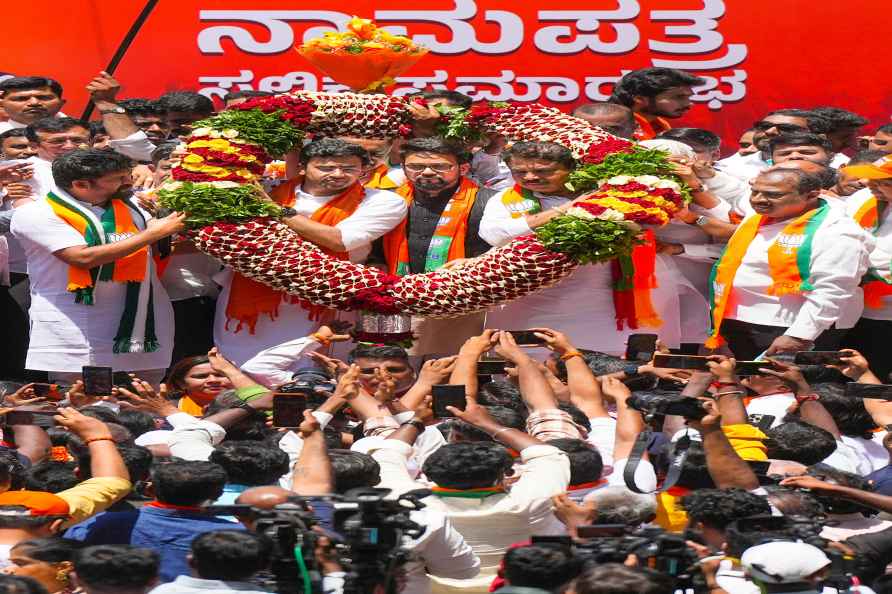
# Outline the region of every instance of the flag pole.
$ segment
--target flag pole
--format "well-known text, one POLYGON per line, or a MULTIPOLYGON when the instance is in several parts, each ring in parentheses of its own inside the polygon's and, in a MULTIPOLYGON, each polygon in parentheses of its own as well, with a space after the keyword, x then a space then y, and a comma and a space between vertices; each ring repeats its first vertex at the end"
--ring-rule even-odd
MULTIPOLYGON (((113 75, 140 30, 147 20, 158 3, 158 0, 147 0, 146 4, 120 44, 105 70, 109 75, 113 75)), ((81 117, 82 120, 87 121, 91 116, 95 106, 91 99, 89 100, 81 117)))

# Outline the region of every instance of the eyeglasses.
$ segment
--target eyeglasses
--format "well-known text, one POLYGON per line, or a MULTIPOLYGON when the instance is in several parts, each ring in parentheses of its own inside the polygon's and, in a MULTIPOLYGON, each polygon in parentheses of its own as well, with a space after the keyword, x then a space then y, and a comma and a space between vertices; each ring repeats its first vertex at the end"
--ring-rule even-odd
POLYGON ((766 131, 772 128, 776 128, 780 133, 786 133, 797 132, 807 130, 807 128, 793 124, 774 123, 767 121, 758 121, 753 124, 753 128, 760 131, 766 131))
POLYGON ((90 139, 83 137, 59 137, 40 141, 44 144, 55 146, 61 146, 69 142, 76 145, 87 144, 90 139))
POLYGON ((444 164, 441 163, 437 164, 405 164, 403 168, 414 173, 422 173, 428 168, 437 173, 447 173, 455 168, 456 164, 444 164))

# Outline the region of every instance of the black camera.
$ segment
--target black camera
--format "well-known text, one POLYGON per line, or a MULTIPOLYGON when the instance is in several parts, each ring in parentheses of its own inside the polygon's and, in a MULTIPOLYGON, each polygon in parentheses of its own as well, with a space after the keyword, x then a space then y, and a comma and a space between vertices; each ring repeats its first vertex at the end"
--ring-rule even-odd
POLYGON ((630 407, 647 415, 655 416, 676 415, 691 420, 698 420, 703 418, 706 412, 702 405, 702 401, 696 398, 674 393, 644 392, 637 392, 628 398, 627 402, 630 407))
POLYGON ((336 387, 336 382, 321 370, 315 369, 304 369, 296 372, 293 376, 291 381, 280 386, 276 391, 277 393, 292 394, 299 394, 305 397, 310 408, 316 408, 327 399, 327 394, 333 393, 336 387))
POLYGON ((256 533, 263 534, 272 540, 274 545, 269 572, 259 575, 255 581, 269 591, 285 594, 300 592, 322 593, 322 577, 316 558, 316 547, 322 535, 330 539, 346 573, 344 594, 370 594, 377 591, 392 594, 396 592, 395 571, 409 559, 409 552, 403 549, 404 537, 419 538, 427 528, 411 520, 411 512, 425 507, 421 499, 431 494, 428 490, 411 491, 395 499, 385 499, 390 489, 355 489, 343 495, 311 498, 293 496, 285 503, 268 510, 242 505, 212 506, 204 509, 206 513, 221 516, 235 516, 252 521, 256 533), (333 532, 325 532, 312 509, 314 502, 318 505, 331 505, 335 511, 332 518, 333 532))
POLYGON ((695 552, 688 547, 684 535, 669 533, 658 527, 633 528, 623 525, 595 525, 578 527, 578 535, 584 540, 574 546, 575 554, 583 557, 597 564, 608 563, 624 563, 630 555, 635 555, 641 566, 657 571, 674 579, 678 588, 693 587, 700 575, 696 568, 698 558, 695 552))

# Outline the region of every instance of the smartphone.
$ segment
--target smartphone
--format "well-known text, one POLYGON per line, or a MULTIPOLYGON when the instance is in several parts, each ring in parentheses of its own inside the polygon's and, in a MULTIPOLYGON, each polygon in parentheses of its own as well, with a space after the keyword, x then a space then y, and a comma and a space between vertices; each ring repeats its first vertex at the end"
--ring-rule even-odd
POLYGON ((659 368, 668 368, 701 371, 709 371, 708 358, 704 356, 676 355, 667 354, 655 354, 653 361, 653 366, 659 368))
POLYGON ((627 534, 627 527, 623 524, 605 524, 601 525, 577 526, 577 534, 579 538, 590 538, 603 537, 622 536, 627 534))
POLYGON ((531 542, 533 545, 540 544, 545 544, 556 545, 568 548, 572 547, 573 543, 572 538, 568 535, 531 535, 531 542))
POLYGON ((628 338, 625 356, 626 361, 639 362, 650 362, 656 351, 656 344, 659 336, 655 334, 631 334, 628 338))
POLYGON ((84 384, 84 394, 92 396, 104 396, 111 395, 114 384, 113 379, 113 371, 111 367, 84 366, 82 369, 82 376, 84 384))
POLYGON ((463 411, 466 405, 465 385, 441 384, 432 386, 432 407, 435 418, 455 418, 454 414, 445 408, 449 405, 463 411))
POLYGON ((506 361, 502 360, 495 360, 492 359, 488 360, 482 360, 477 362, 477 375, 504 375, 505 371, 506 361))
POLYGON ((773 369, 773 364, 769 361, 737 361, 735 365, 735 374, 738 376, 747 376, 760 375, 763 373, 759 369, 773 369))
POLYGON ((294 428, 299 427, 304 420, 304 412, 307 408, 307 400, 302 394, 275 394, 273 398, 273 427, 279 427, 294 428))
POLYGON ((854 398, 862 398, 886 400, 892 400, 892 385, 882 384, 864 384, 851 382, 845 385, 845 395, 854 398))
POLYGON ((6 426, 21 425, 35 425, 37 424, 46 425, 47 418, 49 421, 49 425, 54 427, 55 423, 53 417, 59 413, 52 411, 36 411, 12 410, 4 416, 6 426), (39 417, 44 421, 40 423, 36 422, 39 417))
POLYGON ((63 400, 64 396, 65 388, 57 384, 38 383, 34 383, 32 387, 35 397, 42 397, 48 399, 48 400, 59 401, 63 400))
POLYGON ((840 365, 844 363, 841 358, 846 354, 839 351, 804 351, 795 353, 794 364, 801 365, 840 365))
POLYGON ((520 346, 536 346, 545 344, 545 339, 538 337, 534 331, 526 330, 509 330, 508 332, 511 334, 515 341, 520 346))
POLYGON ((133 389, 132 383, 133 379, 128 372, 114 372, 112 378, 113 385, 116 387, 122 387, 132 391, 133 389))

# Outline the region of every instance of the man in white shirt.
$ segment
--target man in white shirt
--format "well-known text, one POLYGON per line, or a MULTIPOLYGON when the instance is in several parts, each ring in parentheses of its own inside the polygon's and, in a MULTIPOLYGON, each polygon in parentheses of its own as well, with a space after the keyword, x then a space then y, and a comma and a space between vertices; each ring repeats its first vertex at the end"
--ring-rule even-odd
POLYGON ((26 366, 30 369, 48 371, 53 379, 74 380, 85 365, 109 366, 122 371, 138 371, 143 380, 159 382, 170 361, 172 342, 172 310, 166 293, 157 278, 150 247, 161 239, 184 229, 185 215, 174 214, 159 220, 147 219, 129 199, 131 186, 130 159, 116 153, 94 149, 69 152, 55 161, 52 169, 57 187, 43 199, 17 209, 11 229, 24 248, 31 281, 31 334, 26 366))
MULTIPOLYGON (((301 152, 301 177, 276 187, 272 196, 286 207, 282 222, 304 238, 337 257, 349 258, 352 262, 363 262, 369 256, 372 242, 396 226, 407 215, 406 203, 401 197, 389 191, 364 189, 358 181, 369 161, 368 154, 362 147, 335 139, 322 139, 308 144, 301 152), (334 225, 319 221, 340 219, 334 225)), ((227 269, 218 280, 223 287, 218 303, 215 321, 215 341, 220 350, 239 365, 259 352, 297 337, 309 335, 319 324, 319 318, 313 319, 309 310, 284 294, 273 310, 255 309, 247 314, 240 313, 251 309, 251 304, 242 302, 233 271, 227 269)), ((323 317, 332 318, 333 311, 323 312, 323 317)))
MULTIPOLYGON (((579 266, 570 276, 557 284, 491 310, 487 313, 485 327, 499 329, 560 328, 567 334, 571 342, 579 347, 614 354, 624 353, 626 336, 635 330, 627 329, 618 332, 613 299, 613 280, 610 263, 579 266)), ((488 200, 479 228, 480 238, 497 248, 519 236, 526 235, 564 213, 572 205, 574 194, 564 186, 575 164, 569 149, 554 143, 540 142, 515 143, 505 154, 517 186, 500 192, 488 200)), ((652 291, 653 307, 665 323, 660 335, 663 341, 673 347, 679 347, 678 296, 673 282, 652 291)), ((658 279, 665 278, 665 266, 658 258, 656 265, 658 279)))
POLYGON ((892 370, 892 355, 888 346, 889 333, 892 329, 892 252, 892 210, 888 207, 892 199, 892 156, 885 156, 872 164, 850 165, 843 170, 847 176, 867 179, 868 188, 854 194, 847 199, 848 214, 876 238, 876 246, 870 255, 870 268, 864 280, 865 290, 865 307, 861 318, 846 339, 846 345, 859 351, 866 357, 877 376, 885 381, 892 370))
POLYGON ((784 109, 771 112, 753 125, 753 142, 758 149, 755 153, 744 155, 737 153, 718 162, 722 171, 746 181, 752 180, 761 172, 767 169, 773 164, 769 150, 769 141, 774 137, 783 133, 802 132, 825 133, 829 127, 827 121, 810 111, 798 109, 784 109))
POLYGON ((826 134, 832 145, 832 150, 835 154, 830 164, 832 168, 839 168, 849 163, 849 158, 843 151, 858 151, 858 137, 862 127, 868 124, 869 120, 857 114, 844 109, 829 106, 815 108, 811 111, 828 120, 830 127, 826 134))
POLYGON ((63 90, 61 85, 55 80, 42 77, 12 77, 0 82, 0 107, 10 118, 5 122, 0 122, 0 132, 15 128, 23 128, 40 119, 50 117, 56 117, 66 100, 62 99, 63 90))
POLYGON ((816 346, 823 350, 834 350, 841 338, 841 329, 853 327, 862 308, 858 285, 867 268, 868 255, 875 242, 844 214, 823 204, 820 199, 821 177, 799 169, 773 168, 757 177, 752 184, 751 205, 756 213, 742 222, 713 272, 711 303, 713 309, 713 345, 725 342, 738 359, 751 360, 763 353, 770 354, 808 350, 816 346))

